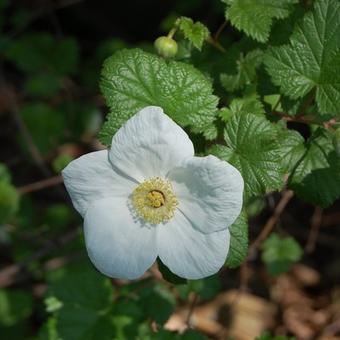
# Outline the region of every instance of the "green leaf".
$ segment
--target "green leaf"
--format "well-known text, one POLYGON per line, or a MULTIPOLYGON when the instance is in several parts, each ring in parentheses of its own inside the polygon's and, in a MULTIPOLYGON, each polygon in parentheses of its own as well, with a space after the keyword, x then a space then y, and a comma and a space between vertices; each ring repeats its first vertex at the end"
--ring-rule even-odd
POLYGON ((253 95, 249 96, 245 96, 247 97, 233 99, 231 103, 230 104, 229 108, 224 108, 220 110, 219 115, 222 119, 225 122, 235 114, 238 115, 242 113, 242 112, 247 113, 255 114, 258 115, 262 115, 265 113, 262 102, 259 100, 257 96, 253 95))
POLYGON ((160 259, 161 258, 157 258, 157 262, 159 270, 162 273, 163 279, 171 283, 176 284, 186 284, 187 282, 187 280, 180 277, 179 277, 170 271, 163 263, 160 259))
MULTIPOLYGON (((37 146, 41 153, 45 154, 58 145, 64 133, 65 120, 61 112, 43 103, 30 103, 32 104, 27 104, 21 108, 19 113, 21 116, 31 135, 36 146, 37 146)), ((21 140, 23 147, 27 147, 25 142, 21 140)))
POLYGON ((190 294, 194 292, 199 296, 201 301, 210 300, 214 298, 221 290, 221 281, 218 275, 213 275, 204 279, 194 280, 189 280, 187 285, 175 286, 180 296, 183 300, 187 300, 190 294))
POLYGON ((9 183, 11 182, 11 176, 10 172, 5 164, 0 163, 0 181, 3 181, 9 183))
POLYGON ((176 302, 174 296, 166 289, 162 285, 157 284, 151 287, 145 288, 141 291, 139 303, 143 309, 145 315, 149 317, 153 320, 160 324, 164 324, 168 319, 175 308, 176 302))
POLYGON ((261 256, 262 260, 266 265, 268 272, 273 275, 277 275, 281 273, 289 270, 293 264, 301 259, 303 253, 302 249, 298 243, 291 237, 281 238, 276 234, 272 233, 269 238, 264 241, 262 248, 262 254, 261 256))
POLYGON ((109 315, 113 299, 113 289, 109 280, 89 266, 80 264, 60 269, 58 274, 51 282, 48 295, 58 300, 63 305, 56 311, 57 323, 57 330, 60 338, 73 340, 80 339, 89 340, 94 338, 105 339, 110 339, 114 331, 114 324, 109 315))
POLYGON ((32 297, 30 294, 23 291, 16 290, 12 291, 6 290, 0 290, 0 325, 5 326, 12 326, 22 320, 26 319, 31 315, 33 306, 33 302, 32 297))
POLYGON ((257 340, 296 340, 296 338, 294 337, 288 337, 284 335, 271 335, 271 333, 266 331, 259 336, 254 339, 257 340))
POLYGON ((105 61, 102 72, 101 89, 111 110, 100 133, 100 139, 104 144, 109 145, 113 135, 124 122, 144 107, 150 105, 157 105, 163 108, 166 113, 178 123, 183 126, 192 126, 203 131, 205 126, 213 121, 217 112, 217 97, 212 94, 212 86, 209 80, 197 70, 191 66, 183 63, 172 61, 168 62, 161 58, 138 49, 119 51, 105 61))
POLYGON ((228 91, 232 92, 240 89, 251 83, 255 80, 256 74, 256 68, 260 66, 262 62, 263 56, 263 52, 257 49, 250 52, 244 57, 241 53, 239 60, 237 60, 237 74, 228 74, 222 73, 220 76, 220 80, 223 87, 228 91))
POLYGON ((320 114, 330 113, 339 114, 340 110, 340 38, 340 4, 338 0, 316 0, 313 11, 305 15, 302 20, 296 27, 290 40, 290 44, 269 49, 265 59, 266 68, 271 77, 274 84, 280 87, 282 93, 293 99, 296 99, 304 96, 312 90, 316 88, 316 100, 320 114))
POLYGON ((229 227, 230 235, 231 236, 230 241, 230 246, 228 255, 226 261, 225 265, 228 267, 233 268, 240 266, 246 258, 248 249, 248 226, 246 214, 242 211, 241 213, 234 223, 234 224, 229 227))
POLYGON ((255 39, 261 42, 265 42, 268 40, 273 19, 283 19, 289 16, 293 4, 297 3, 299 0, 222 0, 227 4, 226 17, 231 23, 235 27, 255 39))
POLYGON ((62 153, 55 158, 52 163, 53 170, 57 173, 60 173, 73 159, 74 158, 70 155, 66 153, 62 153))
POLYGON ((197 49, 201 50, 202 47, 205 40, 209 37, 210 33, 208 29, 205 25, 200 22, 195 22, 194 24, 193 20, 187 17, 182 17, 178 19, 178 27, 182 33, 183 33, 185 38, 189 40, 197 49))
POLYGON ((55 95, 59 91, 61 84, 60 79, 56 76, 52 74, 44 73, 30 76, 27 80, 24 85, 25 90, 28 95, 36 97, 49 97, 55 95))
POLYGON ((295 169, 289 181, 289 185, 299 197, 307 202, 324 207, 331 205, 336 199, 340 197, 340 158, 337 154, 332 143, 332 135, 324 130, 318 129, 303 146, 303 153, 299 151, 302 156, 295 169))
POLYGON ((276 127, 262 116, 246 113, 234 114, 226 123, 224 137, 228 146, 217 145, 211 149, 211 152, 220 158, 229 162, 235 166, 241 173, 245 182, 245 197, 248 198, 266 193, 272 190, 280 189, 283 184, 283 176, 284 170, 281 163, 280 146, 277 141, 278 139, 276 127))
POLYGON ((15 187, 10 184, 9 182, 5 181, 0 181, 0 225, 5 222, 17 212, 19 208, 19 198, 20 200, 19 194, 15 187))
POLYGON ((40 73, 43 71, 51 71, 57 74, 62 75, 73 73, 75 72, 78 60, 78 48, 76 40, 72 38, 65 38, 56 40, 53 36, 47 33, 31 33, 11 41, 4 52, 6 57, 17 65, 22 71, 32 73, 40 73))
POLYGON ((279 134, 278 139, 279 137, 279 143, 281 147, 280 153, 282 156, 282 164, 286 173, 293 171, 296 165, 302 158, 305 152, 304 139, 299 132, 293 130, 289 130, 284 127, 279 134))

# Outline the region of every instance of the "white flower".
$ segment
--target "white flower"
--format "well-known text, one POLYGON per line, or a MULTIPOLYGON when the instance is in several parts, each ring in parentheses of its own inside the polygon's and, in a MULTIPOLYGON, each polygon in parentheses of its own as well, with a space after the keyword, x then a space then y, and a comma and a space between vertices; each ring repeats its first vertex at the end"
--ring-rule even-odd
POLYGON ((111 277, 133 279, 140 277, 155 261, 157 257, 174 273, 183 278, 192 279, 202 278, 216 273, 224 263, 229 249, 230 234, 227 228, 235 221, 242 208, 243 180, 237 169, 213 156, 201 157, 194 157, 194 148, 187 134, 163 112, 162 108, 150 106, 143 109, 130 119, 113 137, 110 149, 87 154, 71 162, 63 171, 65 185, 72 199, 75 208, 84 218, 84 231, 87 250, 90 258, 99 271, 111 277))

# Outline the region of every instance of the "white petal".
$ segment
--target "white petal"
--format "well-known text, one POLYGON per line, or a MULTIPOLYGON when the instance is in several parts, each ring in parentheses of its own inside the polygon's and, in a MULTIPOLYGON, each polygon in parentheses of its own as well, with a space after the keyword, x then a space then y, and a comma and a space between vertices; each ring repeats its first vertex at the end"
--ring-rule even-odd
POLYGON ((127 196, 133 191, 137 184, 137 183, 121 176, 114 170, 108 159, 108 151, 105 150, 89 153, 73 161, 61 172, 64 179, 64 183, 76 210, 84 217, 85 214, 89 205, 93 202, 104 197, 113 196, 127 196))
POLYGON ((240 213, 242 208, 244 183, 241 175, 238 170, 228 163, 210 155, 206 157, 194 157, 183 162, 182 166, 176 168, 171 171, 168 177, 172 182, 175 194, 179 201, 179 208, 197 229, 204 233, 209 233, 225 229, 231 225, 236 219, 240 213))
POLYGON ((157 226, 159 229, 157 235, 157 245, 160 259, 171 271, 182 278, 193 279, 200 279, 215 274, 223 265, 229 250, 230 236, 228 229, 221 231, 208 234, 204 234, 194 228, 186 217, 178 210, 173 219, 165 224, 157 226))
POLYGON ((192 143, 184 130, 180 127, 166 115, 160 107, 149 106, 143 109, 130 119, 126 123, 113 137, 111 148, 109 152, 109 158, 114 167, 116 167, 123 172, 141 182, 149 178, 158 176, 163 177, 175 166, 179 165, 182 160, 194 156, 194 151, 192 143))
POLYGON ((135 220, 129 209, 128 205, 127 198, 124 199, 115 197, 103 199, 90 206, 85 217, 84 228, 86 245, 89 257, 98 270, 109 277, 128 279, 135 279, 143 275, 146 270, 154 263, 157 257, 156 246, 156 228, 149 228, 135 220))

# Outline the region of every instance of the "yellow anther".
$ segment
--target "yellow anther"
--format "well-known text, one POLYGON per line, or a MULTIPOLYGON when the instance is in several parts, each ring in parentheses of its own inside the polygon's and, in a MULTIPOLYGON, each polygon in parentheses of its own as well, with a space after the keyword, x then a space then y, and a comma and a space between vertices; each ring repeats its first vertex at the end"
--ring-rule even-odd
POLYGON ((145 181, 136 187, 132 194, 132 203, 138 215, 151 224, 158 224, 162 222, 170 220, 174 216, 174 212, 178 204, 178 200, 174 194, 171 184, 168 180, 164 180, 158 177, 156 177, 145 181))
POLYGON ((153 190, 147 194, 147 197, 149 201, 151 207, 158 208, 164 205, 165 203, 165 199, 163 193, 159 192, 160 191, 153 190))

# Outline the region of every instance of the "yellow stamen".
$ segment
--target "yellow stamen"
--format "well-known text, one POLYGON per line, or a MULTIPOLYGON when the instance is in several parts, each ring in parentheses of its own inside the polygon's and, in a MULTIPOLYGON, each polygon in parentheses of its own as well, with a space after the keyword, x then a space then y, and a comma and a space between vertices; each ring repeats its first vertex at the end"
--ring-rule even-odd
POLYGON ((143 218, 147 222, 154 224, 158 224, 170 220, 174 216, 174 212, 178 204, 178 200, 174 194, 171 184, 168 180, 166 180, 156 177, 145 181, 136 187, 132 194, 132 202, 135 209, 139 216, 143 218))

